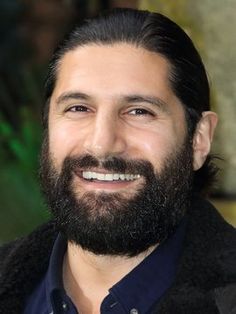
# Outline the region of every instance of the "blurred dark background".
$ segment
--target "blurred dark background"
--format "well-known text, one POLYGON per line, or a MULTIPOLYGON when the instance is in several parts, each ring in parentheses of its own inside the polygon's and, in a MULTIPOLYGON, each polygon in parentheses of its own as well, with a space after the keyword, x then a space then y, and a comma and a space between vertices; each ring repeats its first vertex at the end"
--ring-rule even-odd
MULTIPOLYGON (((0 7, 0 129, 0 243, 27 233, 42 222, 48 219, 49 215, 42 200, 39 189, 37 174, 38 164, 38 156, 42 139, 41 118, 41 109, 43 102, 43 84, 49 60, 55 48, 65 33, 71 29, 75 23, 87 17, 92 17, 102 10, 114 7, 128 7, 148 9, 161 11, 173 18, 194 35, 198 41, 200 49, 204 48, 201 32, 196 32, 194 19, 185 18, 184 10, 188 10, 184 1, 177 1, 179 8, 174 4, 166 6, 163 1, 126 1, 92 0, 88 1, 82 0, 0 0, 0 7)), ((229 203, 226 198, 230 193, 225 192, 220 186, 214 196, 220 195, 222 200, 216 200, 227 219, 234 224, 236 213, 234 202, 229 203)))
POLYGON ((97 1, 69 0, 0 0, 0 36, 1 40, 0 53, 0 199, 1 203, 0 214, 0 242, 5 241, 27 233, 36 225, 49 218, 49 215, 42 200, 39 189, 37 176, 38 158, 42 136, 41 122, 41 108, 43 101, 43 84, 49 60, 55 48, 66 32, 70 30, 74 24, 87 17, 95 16, 98 12, 116 6, 122 6, 137 7, 137 1, 113 1, 103 0, 97 1))

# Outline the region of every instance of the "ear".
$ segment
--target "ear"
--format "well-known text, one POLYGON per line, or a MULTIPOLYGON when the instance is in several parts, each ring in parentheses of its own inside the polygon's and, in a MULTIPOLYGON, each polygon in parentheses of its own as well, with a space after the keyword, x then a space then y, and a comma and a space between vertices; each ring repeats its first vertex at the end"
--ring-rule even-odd
POLYGON ((218 118, 216 113, 210 111, 206 111, 202 113, 202 116, 200 120, 197 125, 193 138, 193 166, 194 170, 197 170, 202 167, 202 166, 206 159, 208 154, 209 154, 214 133, 216 125, 217 125, 218 118))

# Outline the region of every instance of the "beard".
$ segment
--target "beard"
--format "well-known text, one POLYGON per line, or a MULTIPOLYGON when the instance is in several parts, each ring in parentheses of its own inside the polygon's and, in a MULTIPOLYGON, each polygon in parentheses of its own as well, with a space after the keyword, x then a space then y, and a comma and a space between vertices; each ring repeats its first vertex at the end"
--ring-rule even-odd
POLYGON ((56 223, 58 230, 64 234, 67 240, 97 255, 109 255, 136 256, 150 247, 166 240, 176 229, 183 217, 189 205, 192 193, 193 174, 192 159, 192 146, 190 140, 186 140, 181 147, 166 158, 159 173, 155 172, 154 168, 149 161, 138 159, 132 159, 128 160, 116 157, 110 157, 106 159, 100 160, 93 156, 88 154, 75 157, 67 157, 64 161, 60 173, 56 169, 49 152, 48 137, 46 136, 42 147, 41 156, 40 178, 42 190, 56 223), (131 194, 122 192, 86 192, 80 193, 76 187, 76 172, 81 168, 85 171, 98 166, 113 173, 125 173, 138 174, 144 178, 143 183, 139 185, 135 192, 131 194))

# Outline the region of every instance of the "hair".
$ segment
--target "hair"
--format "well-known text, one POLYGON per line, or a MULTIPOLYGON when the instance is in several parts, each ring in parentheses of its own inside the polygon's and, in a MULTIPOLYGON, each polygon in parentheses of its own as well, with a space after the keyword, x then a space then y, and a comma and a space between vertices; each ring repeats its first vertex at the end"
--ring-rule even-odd
MULTIPOLYGON (((49 107, 50 99, 54 89, 61 60, 66 53, 79 47, 91 44, 106 45, 111 45, 117 43, 126 43, 143 48, 149 51, 158 53, 167 59, 170 65, 169 80, 173 91, 182 104, 185 111, 189 137, 192 138, 203 111, 210 111, 210 89, 206 71, 200 56, 189 36, 174 22, 162 14, 132 9, 117 8, 104 13, 92 19, 86 20, 81 24, 76 26, 65 38, 56 50, 50 63, 45 86, 45 95, 46 101, 43 110, 43 123, 46 130, 47 128, 49 107)), ((204 164, 199 170, 195 172, 194 185, 196 191, 201 192, 206 191, 212 184, 218 169, 212 162, 212 156, 209 155, 204 164)))

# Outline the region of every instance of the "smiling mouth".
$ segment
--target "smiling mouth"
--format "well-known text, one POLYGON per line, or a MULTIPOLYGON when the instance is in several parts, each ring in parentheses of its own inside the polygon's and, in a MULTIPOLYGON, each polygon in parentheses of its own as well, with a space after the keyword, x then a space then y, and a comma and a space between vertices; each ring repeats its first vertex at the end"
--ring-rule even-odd
POLYGON ((105 182, 111 182, 130 181, 134 181, 140 178, 140 175, 138 174, 134 174, 116 173, 103 173, 91 171, 82 171, 82 177, 83 179, 93 181, 93 180, 105 182))

